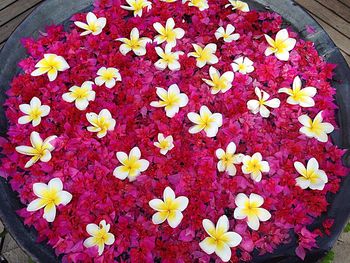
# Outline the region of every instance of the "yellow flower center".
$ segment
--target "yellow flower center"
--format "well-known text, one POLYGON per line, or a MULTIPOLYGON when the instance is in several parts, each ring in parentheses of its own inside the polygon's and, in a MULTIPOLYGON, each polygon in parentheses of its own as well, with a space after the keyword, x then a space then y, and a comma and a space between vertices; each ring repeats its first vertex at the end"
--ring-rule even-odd
POLYGON ((168 146, 170 146, 168 141, 167 140, 163 140, 159 142, 159 145, 161 149, 166 149, 170 147, 168 146))
POLYGON ((238 67, 239 71, 243 71, 246 70, 246 65, 242 63, 237 65, 239 66, 238 67))
POLYGON ((38 119, 40 116, 41 118, 42 112, 40 108, 41 107, 35 107, 37 108, 32 108, 29 114, 29 117, 33 120, 35 120, 38 119))
POLYGON ((89 30, 93 32, 97 32, 98 30, 98 24, 95 22, 91 22, 88 26, 89 30))
POLYGON ((285 42, 284 41, 276 40, 274 44, 274 48, 276 53, 283 53, 285 50, 287 46, 285 42))
POLYGON ((78 88, 72 92, 72 95, 77 99, 84 99, 88 97, 89 91, 87 88, 84 88, 80 87, 78 88))
POLYGON ((108 233, 100 224, 100 230, 98 230, 98 231, 94 237, 94 243, 95 243, 99 246, 100 246, 104 245, 108 238, 108 233))
POLYGON ((164 102, 165 105, 169 107, 175 106, 179 104, 179 101, 180 99, 178 95, 174 93, 168 93, 167 96, 166 100, 164 102))
POLYGON ((247 200, 244 207, 242 212, 248 216, 246 217, 250 217, 255 216, 258 214, 258 210, 259 206, 254 202, 250 202, 250 200, 247 200))
POLYGON ((251 173, 256 173, 260 171, 261 171, 262 167, 262 166, 259 160, 255 159, 251 159, 248 163, 247 166, 247 170, 251 173))
POLYGON ((143 9, 146 5, 145 6, 144 0, 137 0, 137 2, 136 0, 134 4, 133 2, 132 8, 133 7, 135 11, 139 11, 143 9))
POLYGON ((173 63, 176 59, 175 55, 172 53, 165 53, 162 58, 162 59, 168 63, 169 64, 173 63))
POLYGON ((137 158, 133 157, 129 157, 125 162, 124 165, 125 169, 130 173, 132 173, 137 170, 139 170, 141 166, 139 160, 137 158))
POLYGON ((213 77, 214 89, 219 90, 225 89, 227 86, 227 79, 223 77, 219 77, 218 75, 214 75, 213 77))
POLYGON ((60 204, 60 198, 56 189, 52 189, 48 190, 45 190, 43 191, 41 201, 43 205, 47 206, 51 206, 55 205, 56 206, 60 204))
POLYGON ((211 57, 212 54, 210 52, 203 49, 199 48, 197 53, 199 57, 198 56, 198 60, 203 61, 209 61, 211 57))
POLYGON ((113 73, 114 72, 112 72, 108 70, 106 71, 102 74, 103 79, 107 81, 108 81, 114 78, 115 77, 113 73))
POLYGON ((233 154, 225 153, 226 154, 222 157, 222 161, 226 168, 230 163, 231 165, 234 161, 234 156, 233 154))
POLYGON ((318 135, 323 131, 322 126, 320 124, 322 123, 316 120, 315 119, 312 123, 310 120, 310 126, 309 130, 313 133, 317 134, 318 135))
POLYGON ((140 42, 139 39, 131 39, 127 41, 127 46, 128 44, 131 49, 136 49, 140 48, 141 44, 140 46, 140 42))
POLYGON ((45 60, 45 68, 50 68, 51 71, 53 69, 58 70, 58 67, 59 69, 61 65, 60 61, 59 61, 54 58, 50 57, 46 59, 45 60))
POLYGON ((170 42, 175 40, 176 39, 176 35, 173 29, 165 29, 163 34, 167 41, 171 41, 170 42))
POLYGON ((96 127, 97 125, 101 130, 101 132, 103 132, 107 131, 110 125, 110 121, 106 119, 103 117, 99 117, 96 123, 96 127))
POLYGON ((205 5, 205 0, 191 0, 191 3, 195 6, 199 8, 206 6, 205 5))

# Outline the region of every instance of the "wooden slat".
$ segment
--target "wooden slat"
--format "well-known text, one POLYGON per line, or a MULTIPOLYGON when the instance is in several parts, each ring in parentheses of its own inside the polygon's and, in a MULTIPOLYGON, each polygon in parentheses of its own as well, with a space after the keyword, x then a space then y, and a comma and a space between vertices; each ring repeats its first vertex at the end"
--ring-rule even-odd
POLYGON ((19 24, 33 11, 34 7, 31 8, 10 21, 4 25, 0 27, 0 43, 1 43, 7 40, 7 39, 19 24))
POLYGON ((343 56, 347 62, 347 63, 350 68, 350 56, 342 51, 341 52, 343 56))
POLYGON ((4 9, 0 11, 0 26, 4 25, 6 23, 14 18, 20 14, 31 8, 42 1, 43 0, 19 0, 8 6, 4 9))
POLYGON ((296 0, 296 2, 305 8, 331 26, 346 36, 350 36, 350 28, 349 24, 345 20, 314 0, 296 0))
POLYGON ((0 46, 0 52, 3 47, 5 43, 1 43, 0 46))
POLYGON ((349 0, 340 0, 338 1, 350 8, 350 4, 349 0))
POLYGON ((0 3, 0 10, 15 2, 17 0, 1 0, 0 3))
POLYGON ((342 3, 338 0, 315 0, 318 2, 341 17, 345 20, 350 23, 350 8, 342 3))

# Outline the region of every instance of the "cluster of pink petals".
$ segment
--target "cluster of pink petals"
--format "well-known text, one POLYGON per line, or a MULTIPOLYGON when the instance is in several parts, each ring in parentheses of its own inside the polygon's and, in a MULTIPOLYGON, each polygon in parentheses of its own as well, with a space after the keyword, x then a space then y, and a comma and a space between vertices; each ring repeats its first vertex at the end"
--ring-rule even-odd
MULTIPOLYGON (((203 215, 215 222, 222 214, 227 214, 232 229, 243 237, 242 243, 232 250, 232 263, 239 260, 248 261, 252 259, 253 249, 261 254, 272 253, 276 247, 297 237, 300 242, 297 253, 304 257, 305 249, 316 247, 316 238, 322 234, 322 226, 316 231, 306 230, 329 206, 326 196, 337 192, 347 169, 342 166, 341 157, 345 153, 330 142, 322 143, 300 134, 298 116, 305 113, 312 117, 322 110, 324 119, 336 126, 334 113, 337 108, 333 101, 334 90, 330 84, 334 67, 319 57, 313 43, 299 39, 296 33, 289 30, 289 35, 298 40, 288 62, 280 62, 273 56, 265 57, 264 52, 268 45, 263 34, 274 36, 282 27, 282 18, 274 13, 253 11, 246 13, 225 8, 226 0, 209 0, 210 8, 204 11, 183 4, 179 1, 172 3, 154 1, 152 9, 141 17, 133 17, 131 12, 122 9, 125 0, 97 0, 93 12, 99 17, 107 17, 107 24, 101 35, 80 37, 81 30, 73 26, 69 32, 65 32, 62 26, 51 26, 39 40, 27 39, 23 42, 30 56, 19 63, 24 72, 14 79, 7 93, 6 114, 9 121, 8 138, 1 140, 3 158, 1 175, 8 179, 14 191, 18 192, 21 202, 26 205, 35 198, 31 188, 35 182, 46 182, 55 177, 61 179, 65 189, 74 196, 68 206, 60 206, 55 221, 51 224, 42 218, 42 211, 31 213, 24 208, 18 212, 24 219, 26 225, 35 227, 39 236, 38 241, 48 242, 58 255, 64 254, 62 262, 176 262, 208 262, 211 258, 218 260, 215 255, 206 255, 197 244, 207 235, 202 227, 203 215), (186 33, 174 50, 185 52, 180 58, 181 71, 158 71, 153 65, 158 59, 154 44, 147 44, 147 55, 137 58, 131 52, 124 57, 119 51, 120 43, 114 40, 121 37, 128 37, 132 28, 137 27, 141 35, 152 39, 157 35, 152 26, 156 21, 164 24, 169 17, 173 17, 177 27, 183 28, 186 33), (112 88, 93 86, 97 98, 89 104, 89 112, 99 112, 104 108, 108 109, 116 120, 116 128, 101 139, 86 130, 87 125, 85 114, 63 100, 62 96, 72 85, 81 85, 84 81, 93 80, 100 67, 114 67, 119 69, 124 80, 112 88), (209 66, 198 69, 194 58, 185 55, 193 51, 192 43, 208 44, 218 43, 219 62, 214 66, 222 72, 230 71, 233 60, 240 56, 248 57, 254 62, 255 72, 245 75, 236 72, 232 88, 224 94, 212 95, 208 86, 202 79, 209 79, 209 66), (237 145, 237 152, 251 155, 258 151, 270 165, 270 172, 263 175, 261 182, 255 183, 237 167, 237 175, 233 177, 217 171, 215 151, 219 148, 225 148, 231 141, 237 145), (160 197, 168 185, 178 194, 186 196, 190 201, 180 225, 174 229, 166 224, 154 225, 151 219, 154 212, 148 205, 149 200, 160 197), (261 225, 258 231, 251 231, 243 220, 236 221, 233 217, 235 195, 242 192, 248 194, 253 192, 265 198, 264 206, 273 216, 261 225), (29 169, 23 169, 28 158, 14 151, 16 146, 29 144, 30 134, 34 129, 44 138, 54 134, 58 136, 52 158, 48 163, 38 162, 29 169), (132 183, 115 178, 112 173, 118 162, 115 156, 117 151, 129 152, 136 145, 142 150, 142 157, 150 162, 149 168, 132 183), (316 158, 330 180, 322 191, 304 190, 297 186, 295 180, 299 175, 292 164, 296 161, 305 163, 312 157, 316 158), (215 138, 207 138, 205 133, 191 134, 187 131, 193 124, 186 118, 187 112, 197 112, 202 105, 207 105, 212 112, 220 112, 223 116, 223 125, 215 138), (173 118, 166 117, 164 110, 150 106, 150 102, 158 100, 155 87, 167 87, 177 83, 180 90, 188 95, 190 103, 173 118), (290 87, 295 76, 301 76, 306 86, 316 86, 315 107, 304 108, 286 103, 287 96, 277 92, 282 87, 290 87), (86 224, 102 220, 112 225, 110 232, 115 235, 115 244, 106 247, 100 258, 96 247, 84 248, 83 241, 89 236, 85 230, 86 224), (59 74, 55 82, 49 82, 46 76, 34 77, 30 74, 45 53, 53 53, 64 57, 72 68, 59 74), (267 119, 250 113, 245 103, 254 97, 254 87, 259 87, 282 101, 280 108, 271 110, 271 116, 267 119), (40 98, 42 103, 51 107, 50 115, 44 118, 39 126, 20 125, 16 122, 21 115, 19 104, 28 103, 33 96, 40 98), (228 43, 216 40, 214 34, 218 26, 235 25, 241 39, 228 43), (154 145, 158 134, 173 135, 175 147, 164 157, 154 145)), ((72 20, 85 21, 85 14, 76 14, 72 20)))

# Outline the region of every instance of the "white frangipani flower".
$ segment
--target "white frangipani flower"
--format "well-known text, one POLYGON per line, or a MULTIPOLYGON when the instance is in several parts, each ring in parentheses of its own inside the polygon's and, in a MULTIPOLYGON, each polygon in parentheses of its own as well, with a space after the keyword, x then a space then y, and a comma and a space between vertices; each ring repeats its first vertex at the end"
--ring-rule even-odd
POLYGON ((288 61, 289 59, 289 52, 294 48, 296 44, 296 40, 292 38, 289 38, 289 35, 287 29, 281 29, 277 34, 275 40, 274 40, 269 36, 265 34, 266 41, 267 41, 270 46, 266 49, 265 54, 267 56, 272 55, 270 54, 275 54, 276 58, 282 61, 288 61))
POLYGON ((302 189, 306 189, 309 188, 313 190, 323 190, 325 186, 325 185, 328 181, 328 178, 326 174, 323 170, 319 169, 319 165, 316 159, 315 158, 311 158, 307 163, 307 164, 306 168, 301 162, 296 161, 295 163, 294 161, 294 166, 297 171, 301 176, 301 177, 296 178, 296 185, 302 188, 302 189))
POLYGON ((97 75, 99 76, 95 78, 95 84, 99 86, 102 86, 104 83, 106 87, 110 89, 114 87, 115 86, 117 81, 121 81, 122 79, 121 74, 120 74, 118 69, 116 68, 111 67, 107 68, 106 67, 102 67, 98 70, 97 75))
POLYGON ((209 44, 208 44, 203 48, 197 44, 193 44, 195 51, 196 52, 190 52, 187 57, 195 57, 197 62, 197 64, 196 62, 197 67, 202 68, 207 64, 212 65, 218 63, 218 58, 215 54, 217 50, 217 45, 212 43, 209 44))
POLYGON ((179 60, 179 56, 185 54, 181 51, 171 52, 173 51, 171 51, 173 47, 171 45, 167 44, 164 50, 160 47, 155 47, 156 52, 160 58, 154 65, 159 70, 164 70, 167 68, 172 71, 176 71, 180 70, 181 66, 178 60, 179 60))
POLYGON ((228 90, 232 88, 232 84, 234 77, 234 73, 230 71, 226 72, 222 75, 220 73, 215 67, 211 66, 209 70, 209 73, 211 80, 205 79, 202 80, 211 87, 211 94, 216 94, 220 92, 224 93, 228 91, 228 90))
POLYGON ((170 118, 174 117, 179 111, 180 107, 185 107, 188 103, 188 96, 185 94, 180 92, 178 85, 174 84, 169 87, 168 91, 167 91, 163 88, 157 87, 156 92, 158 96, 161 100, 159 101, 154 101, 149 104, 153 107, 164 107, 166 112, 166 116, 170 118))
POLYGON ((251 156, 247 155, 243 157, 242 161, 243 165, 242 168, 242 172, 245 174, 250 174, 252 180, 256 182, 260 182, 262 178, 262 173, 266 173, 270 171, 270 167, 268 162, 262 160, 262 155, 258 152, 256 153, 255 153, 251 156))
POLYGON ((100 257, 103 253, 106 244, 107 245, 111 245, 115 242, 115 238, 113 234, 109 233, 110 229, 110 224, 106 224, 106 220, 101 220, 99 224, 99 225, 94 224, 92 223, 87 225, 86 227, 86 231, 90 236, 90 237, 84 240, 84 246, 88 248, 96 246, 98 247, 98 253, 100 257))
POLYGON ((210 255, 214 253, 224 262, 228 262, 231 258, 231 247, 235 247, 239 245, 242 241, 242 237, 238 233, 229 231, 229 221, 226 215, 222 215, 219 219, 215 227, 213 222, 208 219, 204 219, 202 222, 203 227, 209 236, 199 243, 199 245, 204 252, 210 255))
POLYGON ((257 86, 255 89, 255 93, 258 98, 258 100, 250 100, 247 102, 247 106, 250 111, 254 114, 260 113, 260 115, 264 118, 268 118, 270 115, 270 110, 266 107, 274 108, 278 108, 280 105, 280 100, 276 98, 272 99, 269 100, 270 96, 269 94, 262 90, 260 90, 257 86))
POLYGON ((254 63, 247 57, 240 57, 236 59, 235 59, 231 66, 232 67, 234 72, 238 72, 242 74, 245 74, 253 72, 255 69, 253 65, 254 63))
POLYGON ((188 198, 184 196, 180 196, 176 198, 174 191, 170 187, 166 187, 163 193, 163 200, 159 199, 154 199, 149 202, 149 206, 153 209, 157 211, 152 217, 153 224, 161 224, 167 220, 170 227, 175 228, 181 223, 183 216, 182 212, 187 208, 189 202, 188 198))
POLYGON ((235 28, 232 24, 228 24, 225 30, 224 27, 219 27, 215 33, 215 36, 218 41, 221 38, 223 38, 224 41, 228 43, 238 40, 240 38, 240 34, 236 33, 233 32, 235 32, 235 28))
POLYGON ((202 106, 200 109, 200 114, 194 113, 195 112, 190 112, 187 116, 189 120, 195 124, 196 125, 192 126, 189 130, 189 133, 193 134, 201 132, 203 130, 205 131, 207 136, 210 137, 215 137, 218 131, 219 127, 221 127, 223 122, 222 114, 218 113, 214 113, 214 114, 209 110, 207 106, 202 106))
POLYGON ((108 109, 102 109, 98 115, 97 114, 92 112, 90 113, 86 113, 86 117, 89 122, 92 126, 88 126, 87 129, 90 133, 91 132, 97 133, 97 138, 101 138, 105 137, 108 131, 113 131, 115 127, 116 123, 116 121, 112 118, 111 114, 108 109))
POLYGON ((154 142, 154 145, 158 148, 160 149, 160 152, 162 155, 166 155, 168 151, 172 150, 174 147, 173 141, 173 137, 171 135, 166 137, 165 138, 163 133, 159 133, 157 137, 158 137, 158 142, 154 142))
POLYGON ((228 0, 229 2, 229 4, 227 4, 226 3, 225 8, 232 6, 232 10, 239 10, 243 12, 248 12, 250 11, 249 6, 248 4, 242 1, 232 0, 228 0))
POLYGON ((121 5, 121 8, 126 10, 133 11, 135 17, 137 16, 141 17, 143 12, 143 8, 147 8, 147 12, 152 8, 152 4, 150 1, 144 0, 126 0, 126 1, 129 6, 121 5))
POLYGON ((44 208, 44 212, 43 217, 48 222, 54 222, 56 215, 56 206, 62 205, 66 205, 72 200, 72 195, 68 192, 63 190, 63 183, 59 178, 55 178, 50 180, 48 184, 42 183, 33 183, 33 192, 38 198, 33 201, 28 205, 27 210, 28 212, 32 212, 37 211, 44 208))
POLYGON ((244 155, 242 154, 236 154, 236 146, 234 142, 230 142, 226 148, 226 152, 225 150, 220 148, 216 150, 216 156, 219 160, 217 167, 219 172, 225 172, 225 171, 231 176, 235 176, 237 171, 235 164, 238 164, 242 162, 244 155))
POLYGON ((26 114, 18 119, 18 123, 21 124, 26 124, 32 122, 33 127, 34 127, 38 126, 41 122, 41 118, 49 115, 50 111, 50 106, 44 105, 42 105, 40 99, 36 97, 33 97, 30 102, 30 104, 23 104, 19 105, 19 110, 25 114, 26 114))
POLYGON ((74 22, 75 25, 80 28, 84 29, 85 31, 80 34, 82 36, 90 34, 95 35, 99 35, 102 31, 105 26, 107 21, 105 17, 103 17, 97 18, 95 14, 91 12, 89 12, 86 17, 87 24, 79 21, 74 22))
POLYGON ((248 197, 246 194, 240 193, 235 197, 235 203, 237 206, 234 211, 234 218, 239 220, 242 219, 246 219, 249 227, 254 230, 258 230, 260 225, 260 221, 263 222, 267 221, 272 217, 269 211, 261 207, 264 202, 264 198, 259 195, 252 193, 248 197))
POLYGON ((182 4, 186 4, 184 3, 189 2, 188 5, 189 6, 197 7, 200 11, 205 11, 203 10, 209 9, 208 0, 182 0, 182 4))
POLYGON ((143 56, 147 53, 146 48, 147 43, 152 43, 152 39, 145 37, 141 37, 141 39, 139 35, 139 31, 136 27, 131 30, 130 35, 130 39, 125 38, 121 38, 115 39, 123 43, 120 47, 119 49, 122 54, 125 55, 131 51, 133 51, 135 55, 139 56, 143 56))
POLYGON ((95 91, 92 90, 92 86, 94 83, 90 81, 85 81, 81 86, 81 87, 77 86, 74 86, 69 89, 69 92, 63 94, 62 96, 63 100, 70 103, 75 102, 75 104, 76 108, 82 111, 87 109, 88 105, 89 105, 89 101, 94 101, 95 99, 95 91))
POLYGON ((175 22, 173 18, 168 18, 170 19, 167 19, 165 27, 161 24, 162 23, 157 22, 153 24, 154 29, 160 34, 155 37, 155 41, 157 44, 161 44, 164 42, 166 42, 172 46, 176 46, 176 43, 177 39, 182 39, 185 33, 184 29, 179 28, 175 28, 175 22))
POLYGON ((26 163, 25 168, 29 168, 39 160, 43 162, 47 162, 51 160, 52 157, 51 154, 55 147, 51 145, 51 141, 55 140, 58 136, 50 136, 43 141, 40 136, 38 132, 33 131, 30 136, 30 141, 32 145, 33 146, 20 146, 16 147, 16 151, 20 153, 25 155, 32 156, 30 160, 26 163))
POLYGON ((35 66, 37 69, 32 72, 30 76, 39 76, 44 74, 48 74, 49 81, 53 81, 57 78, 58 72, 59 71, 64 71, 70 68, 70 67, 67 62, 62 56, 58 56, 54 54, 51 54, 47 53, 49 54, 44 54, 44 58, 39 61, 35 66))
POLYGON ((334 127, 332 124, 327 122, 323 122, 323 118, 322 115, 323 111, 320 111, 313 120, 307 115, 303 115, 299 116, 298 121, 304 126, 302 127, 301 127, 299 131, 303 134, 310 138, 314 138, 321 142, 327 142, 328 140, 328 134, 334 131, 334 127))
POLYGON ((121 180, 126 180, 124 179, 128 178, 130 182, 135 181, 136 179, 141 173, 142 172, 146 171, 149 166, 149 162, 148 161, 144 159, 140 159, 141 157, 141 152, 139 148, 137 147, 133 147, 130 152, 129 155, 124 152, 117 152, 116 156, 119 161, 122 165, 115 168, 113 175, 117 178, 121 180))

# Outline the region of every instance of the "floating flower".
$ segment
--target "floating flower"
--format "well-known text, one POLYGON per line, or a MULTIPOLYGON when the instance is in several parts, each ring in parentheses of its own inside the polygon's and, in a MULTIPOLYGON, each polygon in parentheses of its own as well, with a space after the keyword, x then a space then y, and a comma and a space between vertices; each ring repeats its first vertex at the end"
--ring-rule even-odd
POLYGON ((45 74, 47 74, 50 81, 54 81, 57 77, 58 73, 58 71, 64 71, 70 68, 70 67, 66 61, 62 56, 58 56, 54 54, 44 54, 44 58, 39 61, 35 66, 37 69, 32 72, 31 75, 34 76, 39 76, 45 74))
POLYGON ((113 234, 109 233, 110 229, 110 224, 106 224, 106 220, 101 220, 99 224, 99 225, 94 224, 92 223, 87 225, 86 227, 86 231, 91 237, 87 238, 84 242, 84 246, 88 248, 96 246, 98 247, 98 253, 100 257, 103 253, 105 245, 111 245, 115 242, 115 238, 113 234))
POLYGON ((229 1, 229 4, 227 4, 226 3, 225 8, 232 6, 232 10, 239 10, 243 12, 248 12, 250 11, 249 6, 248 4, 242 1, 231 0, 227 0, 229 1))
POLYGON ((154 101, 150 103, 151 106, 156 107, 165 107, 166 115, 167 117, 171 118, 175 116, 179 111, 180 107, 185 107, 188 103, 188 98, 186 94, 180 92, 178 85, 174 84, 169 87, 168 91, 167 91, 163 88, 157 87, 156 92, 158 96, 161 100, 159 101, 154 101))
POLYGON ((126 0, 126 1, 129 6, 120 5, 122 6, 120 7, 126 10, 133 11, 135 17, 137 16, 141 17, 143 12, 143 8, 147 8, 147 13, 152 7, 152 3, 146 0, 126 0))
POLYGON ((103 17, 97 18, 95 14, 91 12, 89 12, 86 17, 86 19, 87 23, 80 22, 78 21, 74 22, 74 23, 76 26, 85 30, 84 32, 80 34, 82 36, 90 34, 95 35, 99 35, 102 31, 105 26, 107 21, 105 17, 103 17))
POLYGON ((102 86, 104 83, 107 88, 112 88, 116 85, 116 81, 121 81, 122 79, 118 69, 112 67, 106 68, 107 67, 102 67, 98 70, 97 75, 99 76, 95 78, 95 84, 99 86, 102 86))
POLYGON ((189 2, 188 5, 191 6, 196 7, 201 11, 203 11, 209 8, 208 1, 209 0, 182 0, 182 2, 183 4, 187 2, 189 2))
POLYGON ((47 138, 43 141, 40 136, 38 132, 32 131, 30 137, 30 141, 32 145, 32 147, 28 146, 20 146, 16 147, 16 151, 20 153, 25 155, 32 156, 32 158, 26 163, 25 168, 29 168, 39 160, 43 162, 47 162, 51 160, 52 156, 51 157, 51 153, 54 149, 54 145, 53 147, 50 142, 57 138, 57 136, 51 136, 47 138))
POLYGON ((172 46, 168 44, 165 47, 164 52, 161 47, 157 47, 155 48, 156 52, 160 58, 154 65, 159 70, 163 70, 167 68, 169 68, 169 70, 174 71, 180 70, 181 66, 178 60, 179 60, 179 56, 184 54, 182 51, 172 52, 172 46))
POLYGON ((166 155, 168 151, 169 151, 174 148, 173 139, 173 137, 171 136, 163 137, 165 136, 161 133, 159 133, 158 136, 158 142, 154 142, 154 145, 158 148, 160 149, 160 153, 164 155, 166 155))
POLYGON ((298 121, 304 126, 300 128, 300 132, 310 138, 314 138, 321 142, 328 142, 328 136, 326 135, 334 131, 334 127, 331 123, 323 122, 322 111, 320 111, 313 120, 308 116, 307 115, 303 115, 299 116, 298 121))
POLYGON ((203 227, 208 235, 203 241, 199 243, 200 248, 206 253, 210 255, 214 253, 224 262, 228 262, 231 258, 231 247, 235 247, 239 245, 242 241, 242 237, 238 233, 229 231, 229 221, 226 215, 222 215, 219 219, 215 227, 213 222, 208 219, 204 219, 202 222, 203 227))
POLYGON ((255 68, 254 68, 253 64, 255 64, 247 57, 240 57, 236 59, 235 58, 234 63, 231 64, 231 68, 232 67, 234 72, 238 72, 242 74, 245 74, 253 72, 255 68))
POLYGON ((108 109, 102 109, 98 115, 95 113, 86 113, 86 117, 89 122, 93 126, 89 126, 88 125, 87 130, 91 132, 97 132, 97 138, 102 138, 107 135, 107 131, 113 131, 115 127, 116 123, 116 121, 112 118, 111 114, 108 109))
POLYGON ((212 113, 208 108, 207 106, 202 106, 200 109, 200 114, 199 114, 192 112, 188 113, 188 117, 190 121, 194 123, 195 125, 190 128, 189 131, 192 134, 198 133, 203 130, 205 131, 207 136, 210 137, 215 137, 218 131, 218 128, 222 126, 223 119, 221 114, 220 113, 216 113, 212 114, 212 113))
POLYGON ((114 176, 119 179, 124 180, 128 178, 130 182, 135 181, 136 179, 141 173, 142 172, 146 171, 149 166, 149 162, 148 161, 144 159, 140 159, 141 157, 141 152, 139 148, 137 147, 133 147, 130 152, 128 156, 125 152, 117 152, 116 156, 119 161, 122 165, 115 168, 114 172, 113 173, 114 176))
POLYGON ((211 80, 205 79, 202 80, 207 84, 212 87, 211 92, 211 94, 216 94, 220 92, 224 93, 231 89, 233 80, 234 78, 234 73, 229 71, 224 73, 221 77, 220 72, 212 66, 211 66, 209 70, 209 73, 211 80))
POLYGON ((23 104, 19 105, 19 109, 26 115, 19 118, 18 121, 19 124, 26 124, 30 122, 32 122, 33 127, 34 127, 38 126, 41 122, 41 118, 49 115, 50 111, 50 106, 44 105, 42 105, 40 99, 36 97, 33 97, 30 102, 30 104, 23 104))
POLYGON ((287 30, 285 29, 281 29, 277 34, 275 40, 274 40, 269 36, 265 34, 265 37, 270 47, 266 48, 265 55, 268 56, 272 54, 275 54, 276 58, 283 61, 288 61, 289 59, 289 52, 294 48, 296 44, 296 40, 292 38, 289 38, 289 35, 287 30))
POLYGON ((254 114, 260 113, 261 117, 268 118, 270 115, 270 110, 266 107, 274 108, 278 108, 280 105, 280 100, 276 98, 269 100, 270 95, 264 91, 259 89, 257 86, 255 89, 255 93, 258 98, 258 100, 250 100, 247 102, 247 106, 250 111, 254 114))
POLYGON ((235 176, 237 171, 235 164, 237 164, 241 163, 244 156, 243 154, 235 154, 236 150, 236 146, 234 142, 230 142, 226 148, 226 151, 222 149, 221 148, 216 150, 216 156, 219 160, 217 167, 219 172, 223 172, 225 171, 231 176, 235 176))
POLYGON ((196 52, 190 52, 187 57, 195 57, 197 62, 197 64, 196 62, 197 67, 202 68, 207 64, 212 65, 218 63, 218 58, 215 54, 217 50, 217 45, 212 43, 209 44, 208 44, 203 48, 197 44, 193 44, 195 51, 196 52))
POLYGON ((155 43, 160 44, 166 41, 169 44, 174 47, 176 44, 177 39, 182 39, 185 33, 184 29, 179 28, 175 28, 175 23, 173 18, 169 18, 168 20, 167 18, 166 26, 164 27, 158 22, 154 23, 153 26, 155 30, 160 34, 155 37, 155 43))
POLYGON ((92 90, 92 86, 94 83, 90 81, 86 81, 80 86, 82 87, 76 86, 74 86, 69 89, 70 92, 64 93, 62 96, 63 100, 67 102, 71 103, 75 101, 75 105, 77 109, 82 110, 80 111, 86 110, 89 104, 89 101, 94 101, 95 99, 95 91, 92 90))
POLYGON ((125 55, 131 51, 133 51, 135 55, 140 56, 144 56, 146 53, 146 47, 147 43, 152 43, 152 39, 145 37, 139 37, 139 31, 136 27, 131 30, 130 37, 130 39, 124 38, 118 38, 117 40, 122 42, 123 43, 120 47, 119 49, 122 54, 125 55))
POLYGON ((170 227, 175 228, 181 223, 183 216, 182 212, 187 208, 189 202, 188 198, 184 196, 180 196, 176 198, 174 191, 170 187, 166 187, 163 193, 163 200, 159 199, 154 199, 149 202, 149 206, 153 209, 157 211, 152 217, 153 224, 160 224, 167 220, 170 227))
POLYGON ((223 27, 219 27, 215 33, 215 36, 218 41, 221 38, 223 38, 224 41, 228 43, 230 43, 239 39, 240 38, 240 34, 236 33, 233 32, 235 32, 235 28, 232 24, 228 24, 226 27, 226 31, 223 27))
POLYGON ((301 84, 301 80, 298 76, 294 78, 293 85, 292 89, 288 88, 283 88, 279 89, 278 93, 285 93, 289 95, 288 100, 287 98, 287 103, 294 105, 299 105, 302 107, 313 107, 315 104, 314 100, 311 98, 315 96, 317 92, 316 88, 312 87, 306 87, 303 89, 301 89, 302 83, 301 84))
POLYGON ((59 178, 55 178, 50 180, 48 184, 42 183, 33 183, 33 192, 38 198, 33 201, 28 205, 27 210, 28 212, 32 212, 37 211, 44 208, 43 218, 48 222, 54 222, 56 215, 56 206, 63 205, 67 205, 72 200, 72 195, 68 192, 63 190, 63 183, 59 178))
POLYGON ((169 3, 173 3, 177 1, 178 0, 160 0, 160 1, 169 3))
POLYGON ((250 174, 252 180, 256 182, 260 182, 262 178, 262 173, 266 173, 270 171, 269 163, 266 161, 262 161, 262 155, 258 152, 253 154, 253 156, 249 156, 247 155, 243 157, 242 162, 243 162, 242 171, 245 174, 250 174))
POLYGON ((267 221, 272 217, 269 211, 261 207, 264 202, 264 198, 259 195, 252 193, 248 196, 240 192, 235 199, 235 203, 237 206, 234 211, 234 219, 247 219, 247 223, 250 228, 254 230, 258 230, 260 225, 260 221, 263 222, 267 221))
POLYGON ((316 159, 315 158, 311 158, 307 163, 307 167, 305 167, 302 163, 298 161, 294 162, 294 166, 297 171, 300 175, 303 175, 300 177, 296 178, 296 185, 302 188, 302 189, 306 189, 309 188, 313 190, 323 190, 325 185, 328 181, 328 177, 324 171, 319 169, 319 165, 316 159))

